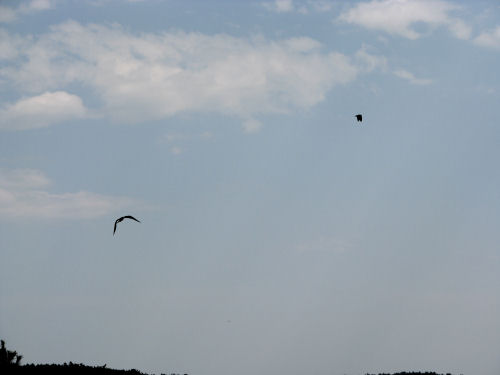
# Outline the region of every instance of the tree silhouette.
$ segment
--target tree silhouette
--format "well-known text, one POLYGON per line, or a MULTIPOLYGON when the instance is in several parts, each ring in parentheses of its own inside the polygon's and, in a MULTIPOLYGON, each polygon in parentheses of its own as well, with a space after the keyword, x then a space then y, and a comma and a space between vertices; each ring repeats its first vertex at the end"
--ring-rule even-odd
POLYGON ((1 341, 0 354, 0 368, 5 368, 15 366, 19 366, 23 356, 16 353, 18 352, 14 351, 11 351, 6 349, 5 342, 4 340, 0 340, 1 341))

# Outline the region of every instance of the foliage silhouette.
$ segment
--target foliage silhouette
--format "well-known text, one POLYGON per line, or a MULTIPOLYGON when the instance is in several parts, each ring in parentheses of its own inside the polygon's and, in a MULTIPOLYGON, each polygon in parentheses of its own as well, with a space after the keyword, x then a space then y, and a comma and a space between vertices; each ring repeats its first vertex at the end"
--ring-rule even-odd
POLYGON ((6 349, 5 342, 4 340, 0 340, 1 341, 0 354, 0 369, 9 368, 16 366, 20 366, 20 363, 23 357, 22 355, 18 355, 16 351, 11 351, 6 349))
MULTIPOLYGON (((77 364, 72 362, 61 364, 31 364, 21 365, 20 363, 23 357, 15 351, 11 351, 6 349, 4 340, 1 340, 0 357, 0 374, 16 375, 33 374, 44 374, 48 373, 52 375, 68 374, 83 375, 95 374, 104 375, 148 375, 135 369, 125 370, 120 370, 107 368, 106 364, 102 366, 88 366, 81 363, 77 364)), ((439 374, 435 372, 408 372, 404 371, 391 374, 387 373, 380 373, 377 375, 453 375, 449 373, 443 374, 439 374)), ((366 375, 376 375, 374 374, 366 373, 366 375)), ((181 375, 172 373, 169 375, 181 375)), ((162 373, 161 375, 166 375, 162 373)))
POLYGON ((106 363, 104 366, 89 366, 82 364, 76 364, 72 362, 62 364, 31 364, 21 365, 22 356, 15 351, 8 350, 5 345, 5 341, 1 339, 0 356, 0 374, 44 374, 48 373, 52 375, 65 374, 86 374, 123 375, 147 375, 135 369, 127 370, 122 370, 110 369, 106 367, 106 363))

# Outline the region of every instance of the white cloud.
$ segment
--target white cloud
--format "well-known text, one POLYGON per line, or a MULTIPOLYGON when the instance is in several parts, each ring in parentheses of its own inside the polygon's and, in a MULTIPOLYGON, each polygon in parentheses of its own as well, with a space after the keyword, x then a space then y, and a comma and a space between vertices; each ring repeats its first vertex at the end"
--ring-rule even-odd
POLYGON ((245 121, 244 121, 242 125, 243 129, 245 133, 250 134, 259 132, 262 127, 262 123, 260 121, 253 119, 249 119, 245 121))
POLYGON ((21 190, 42 188, 46 187, 50 185, 50 181, 44 174, 37 170, 29 169, 20 169, 12 170, 0 169, 0 187, 11 189, 21 190))
POLYGON ((403 69, 398 69, 393 72, 395 75, 410 82, 411 83, 417 85, 428 85, 432 83, 432 80, 430 79, 416 78, 412 73, 407 71, 403 69))
POLYGON ((312 9, 318 12, 327 12, 332 10, 334 6, 332 1, 320 0, 312 0, 308 2, 312 9))
POLYGON ((276 8, 278 12, 288 12, 293 10, 294 8, 293 1, 291 0, 275 0, 275 2, 276 8))
POLYGON ((297 37, 295 38, 291 38, 283 42, 290 50, 301 53, 306 53, 320 50, 321 43, 315 40, 308 37, 297 37))
POLYGON ((54 4, 54 0, 33 0, 21 4, 16 8, 11 8, 4 6, 0 6, 0 23, 9 23, 14 21, 21 15, 28 14, 53 8, 54 4))
POLYGON ((40 171, 28 169, 8 170, 1 169, 0 174, 0 217, 13 218, 48 218, 52 219, 63 218, 81 219, 99 217, 135 204, 130 199, 107 196, 85 191, 73 193, 53 194, 43 189, 51 184, 50 180, 40 171))
POLYGON ((387 58, 383 56, 370 54, 366 45, 363 45, 355 54, 355 59, 357 63, 358 68, 364 72, 370 72, 377 69, 383 70, 387 70, 387 58))
POLYGON ((270 11, 280 13, 284 13, 297 12, 303 14, 307 14, 311 11, 320 12, 327 12, 333 10, 333 2, 325 0, 315 0, 301 1, 293 2, 293 0, 276 0, 272 2, 264 2, 263 6, 270 11))
POLYGON ((417 23, 424 24, 431 28, 442 26, 448 27, 454 36, 461 39, 467 39, 470 37, 471 29, 466 23, 457 18, 450 16, 450 12, 458 9, 458 6, 449 2, 438 0, 373 0, 369 2, 363 2, 358 4, 340 15, 339 20, 354 24, 370 29, 381 30, 391 34, 402 36, 411 39, 417 39, 422 35, 413 28, 417 23))
POLYGON ((448 24, 448 28, 451 33, 456 37, 463 40, 467 40, 470 38, 472 29, 469 25, 468 25, 463 21, 459 19, 452 19, 448 24))
MULTIPOLYGON (((9 35, 6 30, 0 28, 0 60, 9 60, 14 59, 18 56, 20 51, 29 46, 26 44, 24 39, 18 36, 13 35, 9 35)), ((0 20, 2 16, 2 7, 0 7, 0 20)))
POLYGON ((8 23, 14 21, 16 18, 17 17, 16 12, 14 9, 4 6, 0 6, 0 23, 8 23))
POLYGON ((43 191, 33 191, 13 192, 6 190, 0 188, 0 216, 15 217, 50 218, 54 219, 59 218, 71 218, 75 219, 92 218, 102 216, 114 211, 118 208, 124 206, 124 201, 119 199, 88 192, 82 191, 75 193, 53 194, 43 191))
POLYGON ((485 32, 482 33, 474 39, 474 43, 481 46, 493 48, 500 48, 500 26, 497 26, 495 29, 485 32))
POLYGON ((68 22, 54 27, 46 34, 26 37, 23 41, 23 48, 9 54, 15 57, 8 66, 0 69, 0 77, 14 88, 36 92, 65 89, 70 84, 83 84, 95 93, 101 114, 120 122, 138 122, 169 117, 185 111, 211 111, 245 118, 264 113, 283 113, 298 109, 308 109, 323 100, 327 91, 338 85, 354 80, 359 70, 349 57, 339 53, 322 51, 321 44, 311 38, 296 38, 274 41, 262 37, 238 38, 226 35, 210 35, 176 32, 134 35, 117 26, 109 27, 94 25, 84 26, 76 22, 68 22))
POLYGON ((54 2, 50 0, 33 0, 29 2, 30 3, 20 5, 20 7, 19 8, 21 12, 26 12, 24 13, 31 12, 45 10, 52 8, 54 4, 53 5, 54 2))
POLYGON ((168 143, 170 151, 173 155, 179 155, 184 152, 186 143, 187 144, 198 141, 206 141, 212 138, 213 134, 208 131, 193 133, 185 132, 187 133, 172 132, 165 134, 159 138, 159 143, 168 143))
POLYGON ((290 12, 294 10, 295 8, 292 0, 276 0, 273 2, 269 2, 263 3, 264 7, 265 7, 269 10, 274 11, 279 13, 290 12))
POLYGON ((44 127, 57 123, 77 118, 85 117, 86 111, 81 99, 77 96, 61 91, 55 92, 46 92, 37 96, 22 99, 13 104, 9 104, 0 108, 0 129, 17 130, 30 129, 44 127))

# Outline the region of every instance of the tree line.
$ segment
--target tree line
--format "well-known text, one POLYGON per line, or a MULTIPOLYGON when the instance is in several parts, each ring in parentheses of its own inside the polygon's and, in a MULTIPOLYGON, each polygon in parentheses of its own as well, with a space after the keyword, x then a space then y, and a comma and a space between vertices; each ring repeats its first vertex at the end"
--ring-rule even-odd
MULTIPOLYGON (((0 356, 0 373, 9 375, 40 374, 50 373, 52 375, 68 374, 83 375, 97 374, 102 375, 148 375, 135 369, 125 370, 120 370, 107 368, 106 364, 102 366, 89 366, 81 363, 77 364, 72 362, 61 364, 30 364, 22 365, 21 361, 23 357, 14 350, 8 350, 5 345, 5 341, 1 339, 0 356)), ((439 374, 435 372, 406 372, 388 373, 379 373, 378 375, 453 375, 449 373, 439 374)), ((368 373, 364 375, 376 375, 368 373)), ((180 374, 169 374, 172 375, 182 375, 180 374)))

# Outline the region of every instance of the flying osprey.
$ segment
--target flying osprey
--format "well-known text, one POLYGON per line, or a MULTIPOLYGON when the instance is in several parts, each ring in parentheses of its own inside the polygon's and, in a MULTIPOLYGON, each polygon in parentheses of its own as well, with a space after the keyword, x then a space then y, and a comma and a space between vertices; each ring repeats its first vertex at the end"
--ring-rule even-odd
POLYGON ((355 116, 358 122, 362 122, 362 115, 360 114, 359 114, 355 115, 355 116))
POLYGON ((141 222, 132 216, 128 215, 119 218, 115 221, 113 235, 114 235, 116 231, 117 225, 119 223, 125 219, 127 218, 130 219, 134 220, 140 223, 141 222))

